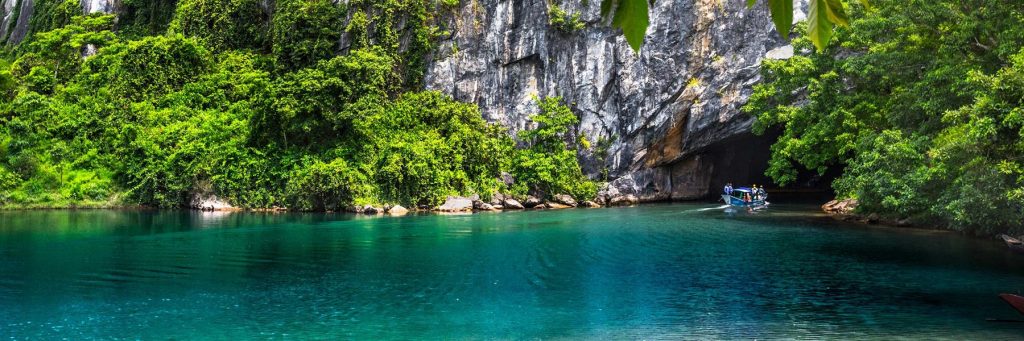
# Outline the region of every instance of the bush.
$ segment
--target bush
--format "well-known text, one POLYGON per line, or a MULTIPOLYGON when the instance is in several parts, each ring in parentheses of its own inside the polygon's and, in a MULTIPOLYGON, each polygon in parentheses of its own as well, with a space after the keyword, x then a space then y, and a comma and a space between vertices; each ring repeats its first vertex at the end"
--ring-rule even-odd
POLYGON ((578 162, 575 146, 565 141, 572 136, 570 130, 579 120, 567 106, 561 104, 561 97, 549 97, 538 101, 540 112, 531 116, 531 120, 537 124, 535 128, 523 131, 519 135, 529 147, 518 152, 512 166, 512 173, 520 186, 516 191, 521 193, 526 192, 542 197, 548 197, 559 194, 569 194, 580 200, 587 200, 596 196, 597 186, 583 174, 578 162))
POLYGON ((179 0, 175 16, 169 27, 170 32, 198 38, 214 51, 223 51, 231 49, 244 49, 267 50, 269 40, 267 36, 269 25, 269 17, 262 7, 261 1, 257 0, 179 0))
POLYGON ((337 50, 338 38, 341 34, 344 15, 342 9, 331 0, 279 0, 277 4, 277 9, 272 21, 273 54, 276 59, 278 66, 285 70, 295 70, 314 64, 319 61, 330 58, 337 50))
POLYGON ((344 159, 337 158, 328 163, 318 160, 307 161, 299 166, 288 175, 289 180, 286 194, 289 207, 301 210, 341 210, 350 205, 364 201, 370 194, 367 177, 359 170, 351 168, 344 159))

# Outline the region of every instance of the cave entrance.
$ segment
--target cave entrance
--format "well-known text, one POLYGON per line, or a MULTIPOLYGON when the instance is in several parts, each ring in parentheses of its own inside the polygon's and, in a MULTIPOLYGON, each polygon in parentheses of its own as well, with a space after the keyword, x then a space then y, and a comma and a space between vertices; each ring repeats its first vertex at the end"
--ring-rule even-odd
POLYGON ((736 187, 744 187, 754 185, 765 186, 772 198, 777 201, 809 203, 823 203, 834 198, 835 194, 830 184, 840 175, 841 170, 835 167, 823 175, 818 175, 816 171, 801 170, 795 182, 786 186, 780 186, 765 175, 771 155, 771 146, 781 135, 781 131, 775 130, 759 136, 749 132, 722 141, 700 153, 700 157, 711 163, 712 174, 710 178, 709 190, 704 199, 718 201, 721 188, 730 181, 736 187))

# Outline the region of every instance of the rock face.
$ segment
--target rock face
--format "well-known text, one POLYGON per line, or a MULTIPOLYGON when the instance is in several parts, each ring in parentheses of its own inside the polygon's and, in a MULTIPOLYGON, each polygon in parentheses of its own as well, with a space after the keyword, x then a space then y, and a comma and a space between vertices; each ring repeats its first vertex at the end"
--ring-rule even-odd
MULTIPOLYGON (((17 44, 24 40, 30 29, 29 25, 37 7, 39 0, 0 0, 0 9, 2 16, 0 20, 0 40, 9 44, 17 44)), ((83 13, 87 14, 94 13, 115 13, 117 10, 116 5, 121 2, 114 0, 79 0, 83 13)), ((56 1, 54 0, 43 0, 46 1, 56 1)))
MULTIPOLYGON (((516 132, 530 127, 528 116, 537 110, 532 96, 560 96, 582 120, 577 133, 592 142, 609 145, 604 156, 589 150, 580 153, 586 171, 594 177, 606 168, 615 188, 642 201, 700 198, 708 194, 718 158, 706 155, 708 150, 735 137, 749 134, 752 118, 739 111, 751 93, 751 86, 760 80, 759 63, 767 56, 784 59, 793 54, 775 30, 763 1, 749 10, 743 0, 677 0, 657 1, 652 8, 650 24, 643 49, 637 54, 627 45, 621 33, 610 28, 600 14, 601 1, 564 2, 559 5, 569 13, 578 13, 586 28, 573 32, 560 31, 549 24, 547 0, 479 0, 462 2, 450 21, 452 35, 442 42, 427 70, 426 86, 451 95, 458 100, 477 103, 488 120, 504 124, 516 132)), ((805 4, 796 6, 795 20, 803 20, 805 4)))

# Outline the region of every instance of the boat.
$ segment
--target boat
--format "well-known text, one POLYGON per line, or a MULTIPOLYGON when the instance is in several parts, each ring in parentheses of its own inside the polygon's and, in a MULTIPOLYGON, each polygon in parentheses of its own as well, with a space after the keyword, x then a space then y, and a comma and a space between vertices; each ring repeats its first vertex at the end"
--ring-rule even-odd
POLYGON ((1013 294, 1003 293, 999 295, 999 297, 1020 313, 1024 315, 1024 297, 1013 294))
POLYGON ((999 236, 1004 242, 1010 250, 1016 253, 1024 253, 1024 242, 1021 241, 1021 239, 1015 238, 1005 234, 1000 234, 999 236))
POLYGON ((765 207, 770 204, 766 201, 767 197, 766 193, 762 192, 763 194, 760 198, 754 199, 754 193, 752 189, 744 187, 734 188, 731 194, 722 194, 722 200, 727 204, 736 207, 761 208, 765 207), (751 201, 743 200, 747 197, 751 197, 751 201))

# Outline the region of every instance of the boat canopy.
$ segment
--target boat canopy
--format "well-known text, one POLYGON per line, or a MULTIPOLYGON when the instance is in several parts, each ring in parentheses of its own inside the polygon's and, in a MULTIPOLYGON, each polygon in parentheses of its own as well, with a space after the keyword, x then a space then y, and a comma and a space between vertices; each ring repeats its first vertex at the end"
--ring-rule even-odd
POLYGON ((738 192, 749 193, 753 191, 749 188, 743 187, 739 188, 736 188, 732 189, 736 192, 738 192))

